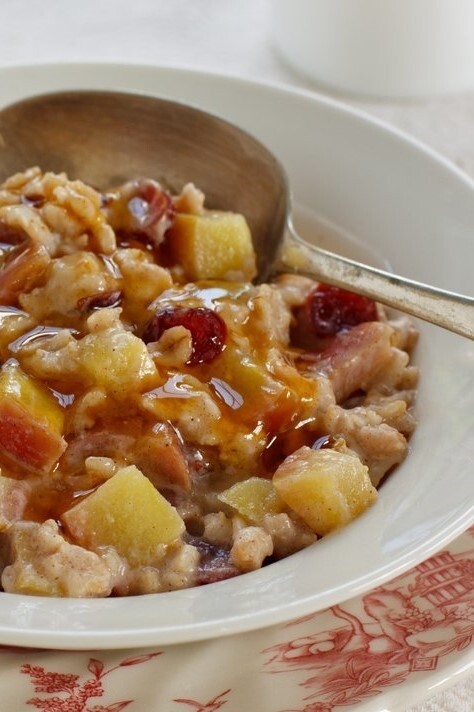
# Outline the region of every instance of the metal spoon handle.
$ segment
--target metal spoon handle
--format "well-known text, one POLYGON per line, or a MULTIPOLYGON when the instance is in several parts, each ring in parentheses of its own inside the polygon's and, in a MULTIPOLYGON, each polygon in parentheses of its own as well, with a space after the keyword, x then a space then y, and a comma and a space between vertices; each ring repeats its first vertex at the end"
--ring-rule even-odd
POLYGON ((307 243, 298 236, 290 223, 289 234, 282 248, 276 267, 277 271, 291 271, 305 274, 321 281, 359 293, 388 306, 393 307, 470 339, 474 339, 474 298, 442 290, 377 269, 332 253, 307 243))

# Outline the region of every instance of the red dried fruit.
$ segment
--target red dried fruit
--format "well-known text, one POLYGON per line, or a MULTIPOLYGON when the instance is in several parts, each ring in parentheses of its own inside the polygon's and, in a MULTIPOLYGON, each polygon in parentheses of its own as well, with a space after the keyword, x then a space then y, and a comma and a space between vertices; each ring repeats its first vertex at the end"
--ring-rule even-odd
POLYGON ((119 306, 122 294, 120 290, 114 290, 112 291, 104 292, 80 298, 77 303, 77 309, 81 312, 85 312, 107 308, 115 307, 119 306))
POLYGON ((156 313, 145 327, 142 338, 146 343, 157 341, 166 330, 176 326, 183 326, 191 332, 192 338, 192 354, 186 365, 192 366, 213 361, 222 351, 225 345, 227 330, 226 324, 216 312, 203 307, 195 308, 166 308, 156 313))
POLYGON ((363 322, 374 321, 378 320, 376 304, 370 299, 336 287, 320 283, 308 296, 308 305, 312 325, 317 336, 329 336, 334 335, 340 331, 351 327, 363 322))
POLYGON ((115 230, 120 246, 138 246, 143 247, 143 243, 154 249, 158 249, 167 231, 172 224, 175 216, 175 211, 171 195, 161 187, 159 183, 150 179, 137 179, 127 183, 115 193, 106 195, 102 199, 102 206, 108 221, 115 230), (128 243, 138 242, 138 245, 128 243))
POLYGON ((16 303, 19 295, 23 292, 31 291, 41 279, 51 260, 45 246, 26 241, 18 245, 9 252, 0 270, 0 305, 12 305, 16 303))
POLYGON ((173 204, 170 194, 162 189, 157 182, 150 180, 136 180, 134 187, 134 194, 128 201, 128 209, 131 215, 134 230, 139 231, 145 231, 150 227, 154 225, 161 220, 171 222, 174 212, 173 204))
POLYGON ((203 585, 228 579, 237 575, 241 572, 232 562, 229 549, 211 544, 201 538, 187 536, 188 543, 196 547, 200 554, 200 561, 197 568, 197 578, 196 585, 203 585))

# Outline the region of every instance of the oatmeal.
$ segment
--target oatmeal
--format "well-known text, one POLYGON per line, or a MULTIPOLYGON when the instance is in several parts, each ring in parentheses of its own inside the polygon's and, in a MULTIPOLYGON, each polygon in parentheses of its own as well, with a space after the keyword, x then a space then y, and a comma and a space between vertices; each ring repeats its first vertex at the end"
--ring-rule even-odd
POLYGON ((381 479, 405 458, 415 422, 411 410, 418 376, 409 355, 417 333, 407 318, 389 319, 380 306, 365 298, 294 275, 281 275, 268 284, 255 284, 256 262, 249 229, 243 215, 207 209, 203 193, 190 183, 174 196, 149 179, 134 180, 105 195, 77 180, 31 168, 0 185, 0 490, 1 582, 4 592, 51 596, 100 597, 161 592, 214 582, 257 569, 314 543, 320 537, 352 521, 374 503, 381 479))

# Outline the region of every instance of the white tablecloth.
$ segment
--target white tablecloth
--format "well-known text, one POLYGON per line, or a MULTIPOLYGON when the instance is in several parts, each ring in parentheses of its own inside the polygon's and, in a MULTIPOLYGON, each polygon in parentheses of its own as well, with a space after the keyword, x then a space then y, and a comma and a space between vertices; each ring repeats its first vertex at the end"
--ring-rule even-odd
MULTIPOLYGON (((44 0, 40 3, 32 0, 1 0, 0 43, 0 65, 53 61, 98 60, 116 60, 196 67, 259 79, 277 81, 308 89, 316 89, 310 83, 296 75, 283 63, 272 45, 268 30, 271 0, 126 0, 44 0)), ((392 123, 413 134, 445 155, 474 177, 474 92, 423 101, 399 102, 381 102, 346 99, 350 103, 392 123)), ((474 712, 474 682, 472 678, 412 708, 409 712, 474 712)))

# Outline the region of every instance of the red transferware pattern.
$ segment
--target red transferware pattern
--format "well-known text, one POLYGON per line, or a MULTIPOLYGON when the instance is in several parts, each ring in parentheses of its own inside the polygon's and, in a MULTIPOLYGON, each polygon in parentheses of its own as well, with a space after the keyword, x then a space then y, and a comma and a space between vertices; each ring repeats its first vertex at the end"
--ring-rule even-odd
MULTIPOLYGON (((267 672, 274 674, 297 670, 303 674, 299 685, 306 690, 302 707, 282 710, 281 712, 331 712, 360 703, 365 698, 380 694, 385 687, 400 684, 414 673, 435 670, 441 658, 471 645, 474 635, 474 610, 472 594, 474 589, 474 548, 457 555, 447 549, 432 557, 404 575, 345 605, 333 606, 330 610, 334 620, 333 626, 324 630, 315 624, 317 632, 281 643, 262 651, 268 656, 265 665, 267 672)), ((316 623, 321 614, 305 618, 316 623)), ((474 527, 469 533, 474 536, 474 527)))
POLYGON ((458 657, 474 640, 474 526, 450 546, 398 578, 360 597, 323 611, 259 633, 190 646, 174 646, 157 651, 142 651, 128 655, 123 651, 104 651, 94 654, 35 650, 5 646, 0 653, 16 696, 15 707, 2 708, 2 712, 15 712, 26 705, 47 712, 119 712, 125 709, 150 712, 150 699, 156 709, 201 712, 243 712, 250 693, 260 694, 266 708, 260 712, 342 712, 346 709, 364 712, 367 701, 382 696, 384 692, 419 676, 428 677, 458 657), (217 649, 222 658, 222 667, 218 663, 213 675, 202 675, 199 667, 211 652, 212 661, 217 649), (144 676, 126 672, 133 666, 139 666, 144 676))

